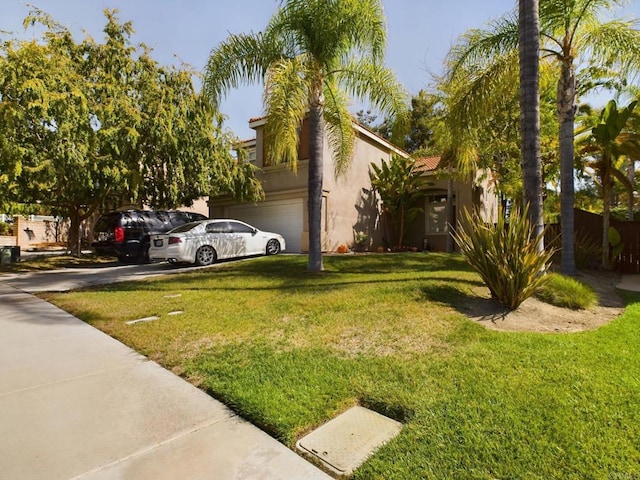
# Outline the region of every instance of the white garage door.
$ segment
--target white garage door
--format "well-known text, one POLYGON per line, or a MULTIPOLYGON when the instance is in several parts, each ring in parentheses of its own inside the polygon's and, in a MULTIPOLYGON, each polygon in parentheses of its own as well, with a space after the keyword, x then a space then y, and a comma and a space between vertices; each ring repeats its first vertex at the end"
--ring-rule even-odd
POLYGON ((296 200, 276 201, 261 203, 257 205, 244 205, 232 206, 228 208, 228 217, 243 221, 252 225, 261 230, 269 231, 281 234, 285 238, 286 244, 286 251, 292 253, 299 253, 301 250, 301 235, 303 231, 303 202, 301 198, 296 200))

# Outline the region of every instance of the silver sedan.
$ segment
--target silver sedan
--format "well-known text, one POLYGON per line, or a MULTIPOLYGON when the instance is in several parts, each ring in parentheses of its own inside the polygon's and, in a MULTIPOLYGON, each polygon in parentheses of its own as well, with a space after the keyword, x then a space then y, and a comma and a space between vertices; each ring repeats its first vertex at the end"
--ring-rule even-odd
POLYGON ((285 250, 285 241, 283 237, 276 233, 262 231, 250 225, 236 220, 222 219, 209 219, 185 224, 172 230, 166 234, 152 235, 150 245, 149 254, 150 260, 165 260, 172 263, 183 262, 199 265, 212 265, 216 260, 256 255, 273 255, 285 250))

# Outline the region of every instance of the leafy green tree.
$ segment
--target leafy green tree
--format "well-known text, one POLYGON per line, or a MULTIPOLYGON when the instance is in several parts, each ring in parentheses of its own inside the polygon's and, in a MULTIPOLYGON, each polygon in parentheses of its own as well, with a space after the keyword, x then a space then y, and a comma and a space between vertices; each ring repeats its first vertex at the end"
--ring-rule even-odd
POLYGON ((134 201, 156 207, 171 207, 192 202, 195 198, 222 190, 226 193, 239 193, 259 199, 261 191, 253 179, 250 167, 238 164, 232 156, 230 139, 220 133, 219 116, 205 99, 193 89, 190 72, 161 67, 151 59, 147 50, 133 48, 129 39, 133 31, 131 23, 119 23, 115 12, 106 11, 105 42, 99 43, 88 37, 79 43, 75 42, 70 32, 40 10, 34 9, 25 20, 25 25, 42 24, 45 30, 41 41, 9 40, 2 45, 0 53, 0 155, 3 165, 0 187, 8 200, 49 205, 53 212, 71 218, 70 246, 78 254, 80 223, 98 209, 114 207, 134 201))
MULTIPOLYGON (((561 217, 562 231, 566 233, 562 239, 562 271, 566 274, 575 274, 573 235, 574 225, 573 214, 574 198, 573 143, 575 108, 579 86, 575 83, 577 75, 594 80, 601 80, 618 76, 624 78, 640 69, 640 32, 637 28, 638 21, 603 20, 603 14, 610 8, 621 4, 623 0, 540 0, 539 13, 541 40, 540 50, 543 61, 554 63, 558 68, 557 115, 560 126, 559 139, 561 190, 561 217)), ((499 72, 509 70, 514 54, 518 49, 518 20, 516 15, 510 14, 492 23, 487 30, 474 29, 466 33, 450 52, 448 78, 456 79, 460 76, 471 77, 468 82, 473 87, 458 105, 457 114, 460 119, 466 118, 471 122, 482 122, 482 113, 498 105, 504 85, 500 80, 506 78, 499 72)), ((595 84, 583 82, 584 88, 595 84)))
POLYGON ((436 155, 441 152, 437 151, 435 129, 437 124, 441 121, 443 113, 442 97, 437 93, 431 93, 421 89, 417 94, 411 97, 411 108, 408 115, 408 133, 401 139, 393 137, 394 133, 393 119, 384 119, 381 123, 376 123, 378 116, 370 110, 361 110, 356 113, 356 118, 359 123, 384 138, 394 143, 415 156, 424 155, 436 155))
POLYGON ((588 165, 595 171, 600 183, 603 202, 603 241, 602 264, 605 268, 609 266, 609 235, 611 197, 614 177, 631 192, 634 186, 629 182, 625 172, 620 169, 616 168, 616 160, 623 156, 630 156, 634 158, 640 158, 640 134, 628 130, 629 120, 637 104, 636 100, 623 109, 619 109, 615 100, 611 100, 601 112, 597 122, 588 132, 588 136, 582 141, 581 153, 593 155, 593 161, 588 161, 588 165))
MULTIPOLYGON (((374 107, 383 114, 402 120, 406 111, 406 95, 390 70, 382 65, 386 39, 385 20, 381 0, 284 0, 262 33, 232 35, 213 52, 207 64, 204 82, 205 90, 214 105, 230 89, 242 83, 265 80, 264 98, 266 114, 265 139, 268 151, 274 161, 289 163, 295 171, 297 162, 298 129, 307 114, 310 122, 310 141, 308 181, 309 253, 308 269, 315 272, 323 270, 321 240, 321 218, 323 175, 323 138, 326 131, 337 174, 344 171, 351 157, 355 138, 351 115, 347 109, 349 96, 371 101, 374 107)), ((400 128, 404 122, 393 122, 400 128)))
POLYGON ((391 226, 392 236, 391 242, 399 249, 403 246, 405 227, 407 223, 412 221, 421 210, 416 204, 416 200, 423 194, 420 190, 425 181, 420 171, 415 168, 415 161, 411 158, 405 158, 395 154, 389 162, 384 162, 379 166, 373 163, 370 166, 370 173, 371 185, 380 198, 382 212, 381 216, 384 224, 391 226))

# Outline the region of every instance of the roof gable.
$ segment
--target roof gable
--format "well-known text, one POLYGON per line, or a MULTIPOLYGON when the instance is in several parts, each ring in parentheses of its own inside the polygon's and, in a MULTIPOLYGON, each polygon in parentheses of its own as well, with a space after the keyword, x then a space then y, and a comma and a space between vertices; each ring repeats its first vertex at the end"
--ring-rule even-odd
MULTIPOLYGON (((352 123, 354 130, 362 136, 366 137, 375 143, 400 156, 407 158, 410 156, 407 152, 365 127, 359 124, 357 121, 353 120, 352 123)), ((249 121, 249 127, 253 129, 266 124, 267 116, 253 117, 249 121)))

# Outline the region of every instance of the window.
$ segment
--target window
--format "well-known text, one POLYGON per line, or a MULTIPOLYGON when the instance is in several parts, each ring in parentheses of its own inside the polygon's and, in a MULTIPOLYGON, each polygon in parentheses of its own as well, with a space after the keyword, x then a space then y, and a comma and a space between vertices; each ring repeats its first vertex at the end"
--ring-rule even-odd
POLYGON ((205 229, 207 234, 208 233, 229 233, 230 231, 229 225, 228 222, 215 222, 213 223, 208 223, 205 229))
POLYGON ((236 233, 254 233, 254 229, 251 227, 245 224, 237 222, 229 222, 231 232, 236 233))
MULTIPOLYGON (((438 192, 426 196, 425 219, 425 229, 427 234, 443 234, 447 232, 447 203, 446 205, 447 196, 446 192, 438 192)), ((455 208, 456 198, 454 194, 454 223, 455 225, 456 206, 455 208)))

